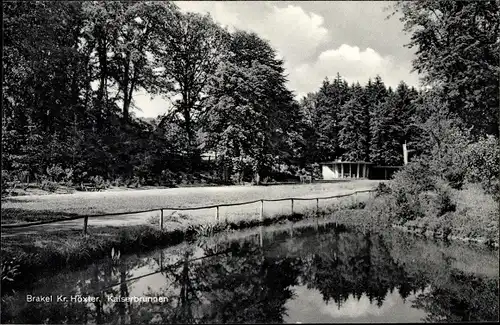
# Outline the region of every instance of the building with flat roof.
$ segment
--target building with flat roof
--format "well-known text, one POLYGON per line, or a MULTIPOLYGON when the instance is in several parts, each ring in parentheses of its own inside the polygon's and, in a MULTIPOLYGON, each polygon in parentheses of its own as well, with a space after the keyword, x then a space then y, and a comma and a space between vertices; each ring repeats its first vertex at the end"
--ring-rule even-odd
POLYGON ((360 161, 331 161, 329 162, 324 162, 320 163, 322 172, 322 176, 324 180, 329 180, 345 178, 368 178, 370 174, 372 163, 368 162, 360 161))
POLYGON ((338 161, 320 162, 322 176, 323 180, 349 179, 390 179, 395 172, 399 170, 403 166, 377 166, 372 163, 363 161, 338 161))

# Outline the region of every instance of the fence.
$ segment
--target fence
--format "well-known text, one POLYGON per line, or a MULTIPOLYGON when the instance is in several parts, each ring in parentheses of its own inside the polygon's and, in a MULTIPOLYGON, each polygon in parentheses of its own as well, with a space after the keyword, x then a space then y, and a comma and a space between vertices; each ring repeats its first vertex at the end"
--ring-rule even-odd
POLYGON ((264 221, 264 202, 268 202, 291 201, 291 214, 294 215, 294 201, 305 201, 316 200, 316 213, 319 213, 319 200, 323 200, 346 197, 355 195, 362 193, 374 192, 376 190, 363 190, 341 195, 323 197, 305 198, 290 198, 268 199, 261 199, 243 202, 211 205, 196 207, 189 207, 177 208, 169 207, 130 212, 123 212, 95 215, 78 216, 53 220, 18 224, 2 224, 0 228, 4 229, 21 228, 41 225, 65 221, 83 219, 83 234, 87 235, 88 222, 89 218, 105 217, 136 214, 149 212, 160 211, 160 217, 159 226, 161 230, 163 230, 164 220, 164 210, 177 211, 191 211, 207 209, 216 209, 215 213, 217 224, 219 221, 220 211, 220 207, 238 206, 252 204, 260 202, 260 220, 264 221))

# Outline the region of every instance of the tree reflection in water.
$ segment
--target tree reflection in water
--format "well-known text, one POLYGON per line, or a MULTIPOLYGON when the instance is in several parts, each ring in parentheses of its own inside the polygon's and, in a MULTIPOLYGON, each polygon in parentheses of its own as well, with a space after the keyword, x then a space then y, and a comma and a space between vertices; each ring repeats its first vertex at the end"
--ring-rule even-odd
MULTIPOLYGON (((498 278, 476 275, 454 268, 448 255, 436 252, 432 259, 414 254, 412 245, 398 245, 398 238, 384 235, 345 231, 328 227, 317 231, 313 227, 293 228, 293 239, 289 229, 266 234, 263 248, 253 236, 227 241, 216 237, 171 249, 142 258, 134 257, 122 260, 117 267, 109 263, 96 264, 84 271, 61 273, 7 299, 2 302, 2 322, 31 323, 204 323, 283 322, 287 312, 286 302, 295 298, 294 286, 303 286, 320 291, 324 303, 332 302, 341 308, 349 299, 359 301, 364 294, 372 304, 381 307, 389 293, 397 292, 404 301, 414 293, 418 293, 411 303, 412 307, 425 311, 427 315, 423 321, 492 321, 498 318, 498 278), (116 286, 96 295, 102 298, 98 303, 64 303, 38 304, 25 302, 26 294, 91 293, 116 284, 116 286), (105 297, 132 296, 162 296, 170 298, 164 303, 113 303, 105 297), (128 281, 133 276, 158 271, 154 279, 154 286, 143 279, 128 281), (165 259, 168 254, 175 263, 161 266, 165 259)), ((423 246, 426 251, 442 249, 430 242, 423 246)))

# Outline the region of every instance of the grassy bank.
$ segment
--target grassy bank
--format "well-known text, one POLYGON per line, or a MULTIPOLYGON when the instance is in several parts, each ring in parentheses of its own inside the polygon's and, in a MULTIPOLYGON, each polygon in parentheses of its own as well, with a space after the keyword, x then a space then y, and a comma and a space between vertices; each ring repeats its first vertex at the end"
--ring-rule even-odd
POLYGON ((15 197, 4 199, 1 206, 2 223, 30 222, 34 221, 51 220, 80 215, 92 215, 110 213, 120 213, 168 207, 188 207, 240 202, 262 199, 274 199, 286 197, 312 197, 338 195, 353 191, 371 189, 377 185, 380 181, 361 180, 337 183, 322 183, 287 185, 265 186, 229 186, 158 189, 110 192, 79 192, 68 195, 59 194, 15 197))
MULTIPOLYGON (((436 213, 440 204, 419 205, 421 215, 414 219, 397 219, 398 204, 392 194, 382 193, 375 197, 371 194, 359 195, 355 197, 346 197, 327 207, 320 210, 318 216, 314 209, 304 210, 304 213, 291 215, 279 214, 267 216, 263 222, 254 218, 241 218, 228 222, 215 223, 215 219, 208 223, 199 223, 200 219, 186 215, 181 216, 189 222, 180 224, 175 228, 159 229, 157 217, 149 218, 149 224, 115 227, 106 226, 92 228, 91 235, 81 236, 81 230, 70 230, 34 233, 2 238, 2 285, 4 289, 17 285, 22 285, 21 278, 25 282, 43 272, 49 272, 66 267, 81 267, 98 259, 110 257, 111 250, 115 248, 124 254, 147 250, 158 247, 174 245, 186 240, 192 240, 198 237, 223 232, 282 222, 303 220, 318 217, 367 230, 376 231, 386 228, 393 224, 402 229, 434 237, 449 239, 471 238, 479 242, 498 246, 498 226, 494 202, 479 189, 472 187, 452 192, 452 203, 456 202, 456 208, 436 218, 436 213), (12 277, 14 281, 5 281, 4 276, 12 277)), ((410 206, 410 210, 416 207, 410 206)))
POLYGON ((158 247, 174 245, 186 240, 193 240, 198 237, 211 235, 217 233, 282 222, 303 220, 310 218, 335 218, 335 220, 361 218, 357 216, 364 207, 369 195, 353 199, 347 197, 326 209, 320 210, 318 215, 315 210, 309 210, 302 214, 269 216, 262 221, 257 219, 241 220, 226 223, 192 224, 172 230, 159 230, 157 220, 151 219, 150 224, 135 226, 111 227, 95 227, 90 235, 82 236, 81 230, 73 230, 46 232, 2 238, 1 258, 2 262, 2 287, 5 291, 28 283, 34 278, 39 276, 44 272, 50 272, 67 267, 77 268, 102 258, 110 258, 111 249, 119 250, 123 254, 152 249, 158 247))
POLYGON ((376 215, 383 215, 395 228, 421 236, 478 243, 498 247, 499 225, 498 204, 490 194, 485 193, 477 184, 467 184, 464 188, 459 190, 447 187, 439 187, 435 190, 423 191, 419 193, 400 195, 395 187, 381 190, 375 199, 370 203, 370 207, 376 215))

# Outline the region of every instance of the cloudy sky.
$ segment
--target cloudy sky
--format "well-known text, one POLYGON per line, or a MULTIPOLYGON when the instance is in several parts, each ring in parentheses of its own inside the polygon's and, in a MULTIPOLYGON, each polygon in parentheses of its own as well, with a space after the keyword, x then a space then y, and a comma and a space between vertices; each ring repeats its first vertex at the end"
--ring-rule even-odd
MULTIPOLYGON (((394 87, 403 79, 407 84, 418 87, 418 76, 414 73, 410 73, 413 50, 404 47, 409 41, 409 36, 402 31, 403 25, 396 16, 386 19, 390 12, 383 10, 392 3, 376 1, 309 1, 305 2, 293 1, 281 1, 277 2, 265 1, 213 1, 175 1, 181 10, 202 13, 210 13, 214 20, 232 30, 233 28, 255 32, 263 38, 267 39, 284 59, 289 81, 288 86, 299 98, 306 94, 317 90, 325 77, 333 77, 338 73, 350 83, 358 81, 363 85, 372 77, 379 74, 387 85, 394 87)), ((148 94, 138 92, 134 99, 136 104, 142 111, 136 112, 137 116, 155 117, 166 112, 169 106, 169 101, 156 97, 152 99, 148 94)))

